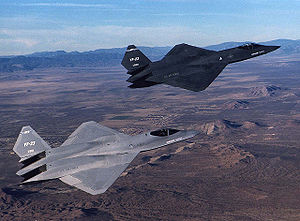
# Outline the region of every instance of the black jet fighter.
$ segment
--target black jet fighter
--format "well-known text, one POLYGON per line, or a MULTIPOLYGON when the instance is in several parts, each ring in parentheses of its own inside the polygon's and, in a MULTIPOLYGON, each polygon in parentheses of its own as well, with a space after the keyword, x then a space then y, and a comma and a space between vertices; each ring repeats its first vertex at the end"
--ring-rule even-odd
POLYGON ((152 62, 137 48, 133 45, 128 46, 124 57, 121 64, 128 70, 127 74, 131 75, 127 81, 133 83, 128 87, 133 88, 141 88, 163 83, 176 87, 178 87, 197 92, 204 90, 210 85, 227 65, 232 63, 241 61, 268 53, 277 49, 281 46, 266 46, 253 43, 246 44, 238 47, 219 51, 208 50, 189 45, 184 43, 174 46, 160 61, 152 62))

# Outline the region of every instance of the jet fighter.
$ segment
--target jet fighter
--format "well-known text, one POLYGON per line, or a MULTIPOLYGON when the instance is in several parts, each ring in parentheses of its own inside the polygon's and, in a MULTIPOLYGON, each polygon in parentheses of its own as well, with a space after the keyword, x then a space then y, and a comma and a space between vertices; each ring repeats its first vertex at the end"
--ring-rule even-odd
POLYGON ((24 183, 54 179, 58 178, 63 182, 93 195, 104 193, 116 180, 139 153, 157 148, 187 139, 194 137, 199 132, 190 130, 181 130, 166 128, 144 133, 134 136, 127 135, 107 127, 101 125, 93 121, 81 124, 60 147, 52 148, 29 126, 23 127, 13 149, 16 154, 21 158, 19 162, 23 163, 23 167, 16 173, 24 178, 24 183))
POLYGON ((132 75, 126 80, 132 84, 128 87, 133 88, 140 88, 147 87, 162 83, 196 92, 204 90, 211 84, 227 65, 233 63, 245 60, 271 52, 279 48, 281 46, 266 46, 253 43, 246 44, 238 47, 219 51, 208 50, 183 43, 175 46, 160 61, 152 62, 137 48, 133 45, 128 46, 121 64, 128 70, 127 74, 132 75))

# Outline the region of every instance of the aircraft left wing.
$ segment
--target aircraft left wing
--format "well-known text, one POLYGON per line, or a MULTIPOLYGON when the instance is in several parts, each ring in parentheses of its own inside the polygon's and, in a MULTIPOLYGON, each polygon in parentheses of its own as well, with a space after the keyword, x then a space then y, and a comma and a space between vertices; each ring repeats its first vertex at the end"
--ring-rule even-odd
MULTIPOLYGON (((167 79, 162 82, 163 83, 168 84, 175 87, 178 87, 197 92, 200 91, 205 90, 215 79, 222 71, 226 66, 228 64, 224 63, 217 65, 218 64, 212 65, 207 69, 201 68, 200 68, 196 66, 192 68, 190 67, 188 68, 189 74, 185 75, 178 75, 167 79)), ((181 71, 184 72, 186 71, 181 71)))
POLYGON ((81 124, 68 138, 62 145, 63 146, 69 145, 71 144, 82 143, 92 141, 100 137, 117 135, 121 134, 121 133, 117 131, 99 124, 93 121, 89 121, 81 124))
POLYGON ((137 156, 139 152, 133 152, 124 154, 120 155, 112 156, 110 160, 116 162, 120 162, 118 157, 126 158, 126 163, 120 164, 115 164, 114 166, 106 167, 100 167, 87 169, 76 173, 59 178, 63 182, 67 184, 75 187, 93 195, 104 193, 115 181, 127 167, 133 159, 137 156))

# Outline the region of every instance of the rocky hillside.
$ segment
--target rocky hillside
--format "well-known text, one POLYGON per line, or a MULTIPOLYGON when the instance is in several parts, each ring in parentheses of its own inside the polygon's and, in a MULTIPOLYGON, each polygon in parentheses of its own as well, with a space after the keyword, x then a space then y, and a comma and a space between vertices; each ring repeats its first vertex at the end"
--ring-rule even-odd
POLYGON ((233 100, 235 101, 226 102, 223 106, 224 109, 229 110, 244 109, 248 109, 250 104, 250 102, 245 100, 233 100))
POLYGON ((263 127, 266 126, 258 122, 250 121, 237 122, 224 119, 221 120, 216 120, 211 122, 205 123, 200 126, 199 130, 208 135, 217 135, 224 134, 228 132, 230 133, 233 131, 231 130, 240 129, 254 129, 259 127, 263 127))
POLYGON ((249 95, 249 96, 260 97, 266 97, 278 95, 280 91, 287 90, 280 87, 274 85, 270 85, 268 86, 264 86, 254 87, 250 88, 249 95))

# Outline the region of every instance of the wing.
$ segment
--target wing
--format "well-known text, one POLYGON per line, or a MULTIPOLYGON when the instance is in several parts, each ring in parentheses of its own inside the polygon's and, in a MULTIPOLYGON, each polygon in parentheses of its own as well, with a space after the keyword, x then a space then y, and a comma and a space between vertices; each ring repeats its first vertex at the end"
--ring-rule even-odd
POLYGON ((209 50, 204 49, 193 46, 186 44, 181 44, 174 46, 166 55, 165 57, 174 56, 196 56, 196 55, 200 56, 204 56, 213 54, 217 53, 215 51, 209 50))
POLYGON ((122 134, 121 133, 117 131, 107 127, 101 125, 93 121, 89 121, 91 122, 86 122, 80 125, 68 138, 62 145, 62 146, 79 143, 87 142, 92 141, 100 137, 116 135, 122 134))
POLYGON ((93 195, 104 193, 115 181, 127 167, 130 163, 136 156, 140 152, 136 152, 118 156, 117 154, 113 160, 114 162, 122 161, 118 158, 122 157, 124 163, 120 163, 113 166, 107 167, 101 167, 93 168, 82 171, 69 175, 59 178, 63 182, 67 184, 75 187, 93 195), (126 158, 124 161, 124 157, 126 158))
MULTIPOLYGON (((212 64, 210 68, 197 67, 189 68, 189 70, 188 74, 184 74, 175 76, 171 78, 169 78, 162 82, 163 83, 176 87, 178 87, 197 92, 200 91, 204 90, 210 85, 226 66, 226 64, 219 64, 217 65, 213 65, 212 64)), ((183 70, 182 73, 186 73, 186 70, 183 70)))

